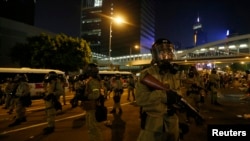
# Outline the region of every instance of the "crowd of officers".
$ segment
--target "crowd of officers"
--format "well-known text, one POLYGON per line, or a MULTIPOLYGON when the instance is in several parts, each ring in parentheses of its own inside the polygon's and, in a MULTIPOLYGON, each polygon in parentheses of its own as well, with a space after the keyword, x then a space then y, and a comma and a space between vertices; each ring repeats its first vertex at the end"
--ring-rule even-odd
MULTIPOLYGON (((75 96, 70 101, 72 108, 77 107, 80 102, 87 112, 86 116, 87 118, 88 128, 94 132, 90 132, 90 137, 96 140, 101 140, 101 134, 97 125, 90 123, 95 123, 94 102, 102 94, 106 100, 112 97, 114 102, 113 108, 110 113, 122 114, 122 108, 120 104, 121 95, 123 94, 123 87, 124 77, 123 79, 119 73, 110 78, 106 77, 102 80, 99 78, 97 65, 93 64, 89 64, 88 73, 76 75, 74 79, 74 84, 75 96), (86 93, 93 94, 87 96, 86 93), (80 101, 86 101, 83 103, 80 101), (113 95, 111 96, 112 91, 113 95)), ((191 66, 185 76, 177 73, 173 76, 177 76, 174 83, 170 85, 175 85, 179 83, 179 85, 185 88, 185 94, 182 92, 178 92, 186 98, 189 103, 197 109, 200 109, 200 105, 204 103, 207 95, 209 92, 211 99, 211 104, 220 105, 217 100, 217 95, 220 78, 215 69, 212 69, 211 74, 206 77, 200 75, 195 67, 191 66)), ((29 94, 28 78, 24 75, 19 74, 12 79, 8 78, 4 91, 1 93, 5 93, 5 98, 3 103, 4 109, 8 109, 8 113, 11 114, 16 109, 15 121, 8 126, 11 127, 21 124, 23 122, 27 121, 25 113, 26 106, 20 100, 21 97, 29 94)), ((54 132, 55 124, 55 119, 57 110, 62 110, 59 103, 59 107, 55 106, 55 102, 58 102, 60 97, 64 94, 63 81, 55 72, 51 72, 44 77, 44 98, 46 115, 48 124, 46 128, 43 131, 45 135, 54 132)), ((127 100, 129 101, 136 102, 141 106, 143 110, 147 109, 146 104, 141 104, 148 100, 142 99, 139 94, 135 95, 135 90, 137 81, 135 77, 131 76, 126 79, 128 86, 128 91, 127 100)), ((145 89, 138 84, 136 92, 139 93, 145 93, 145 89)), ((141 132, 139 138, 143 140, 142 136, 145 132, 141 132)), ((187 113, 187 121, 189 121, 191 117, 187 113)), ((144 126, 143 131, 148 127, 144 126)), ((142 76, 145 74, 142 71, 142 76)), ((151 118, 147 117, 148 121, 151 118)), ((170 87, 168 83, 168 87, 170 87)))
MULTIPOLYGON (((140 107, 141 126, 141 130, 139 135, 137 141, 179 141, 181 137, 181 133, 186 132, 178 126, 180 124, 178 116, 175 112, 179 109, 172 105, 174 105, 183 98, 199 112, 201 103, 202 105, 206 100, 206 96, 209 94, 211 98, 210 102, 216 106, 220 106, 217 97, 220 84, 220 77, 217 73, 215 68, 211 69, 211 74, 203 76, 200 75, 195 66, 192 66, 188 69, 187 74, 184 75, 178 71, 178 65, 171 63, 174 55, 173 52, 174 46, 168 39, 158 39, 153 45, 151 50, 152 58, 151 66, 142 70, 138 79, 133 76, 126 78, 128 85, 128 91, 127 100, 134 102, 140 107), (170 93, 177 93, 180 97, 175 97, 170 97, 170 93), (186 90, 182 90, 183 86, 186 90)), ((72 108, 76 107, 80 105, 86 112, 86 125, 88 129, 89 137, 91 141, 102 141, 103 139, 95 117, 96 107, 96 102, 102 95, 105 100, 112 98, 114 102, 113 108, 109 113, 118 114, 122 114, 123 110, 120 104, 121 96, 124 93, 122 84, 124 80, 119 73, 110 78, 106 77, 100 79, 98 67, 95 63, 89 63, 84 70, 84 73, 75 76, 73 82, 75 95, 70 101, 72 108)), ((8 113, 11 114, 15 108, 16 110, 16 114, 15 121, 8 126, 11 127, 18 125, 27 120, 25 114, 25 108, 31 104, 23 104, 22 97, 29 95, 28 78, 24 75, 17 75, 13 80, 9 79, 3 93, 5 93, 4 109, 8 109, 8 113)), ((44 93, 45 111, 48 123, 46 128, 43 129, 44 134, 49 134, 55 131, 55 118, 57 110, 61 110, 61 105, 59 101, 60 96, 65 95, 63 84, 63 80, 54 72, 50 72, 45 76, 44 83, 44 93)), ((186 120, 189 121, 191 117, 194 118, 190 113, 186 113, 186 120)))
MULTIPOLYGON (((28 107, 32 105, 32 98, 30 94, 30 87, 28 83, 28 77, 24 74, 15 74, 17 75, 12 78, 8 78, 5 87, 1 90, 3 94, 1 97, 3 108, 4 109, 8 110, 7 113, 12 114, 15 110, 14 122, 10 123, 7 127, 11 127, 19 125, 23 122, 27 122, 26 115, 26 107, 28 107)), ((45 76, 44 81, 44 97, 43 97, 45 104, 45 111, 47 119, 48 125, 48 127, 47 127, 43 130, 44 134, 52 133, 54 130, 56 111, 57 110, 61 109, 61 103, 59 102, 59 98, 65 94, 63 86, 64 82, 62 76, 58 75, 54 72, 50 72, 45 76), (54 107, 56 102, 59 107, 54 107)))
MULTIPOLYGON (((117 111, 120 113, 122 113, 120 102, 121 97, 124 92, 124 86, 123 84, 126 80, 128 92, 127 99, 127 101, 131 102, 135 102, 135 88, 136 78, 132 75, 125 77, 121 76, 119 73, 112 76, 104 76, 104 78, 100 81, 101 85, 100 92, 102 96, 103 94, 104 99, 107 100, 112 98, 114 102, 114 104, 113 109, 109 112, 112 113, 116 113, 117 111)), ((84 100, 83 94, 85 90, 86 84, 86 74, 81 74, 79 75, 75 75, 72 84, 73 88, 75 92, 75 95, 70 101, 72 108, 78 106, 80 101, 84 100)))

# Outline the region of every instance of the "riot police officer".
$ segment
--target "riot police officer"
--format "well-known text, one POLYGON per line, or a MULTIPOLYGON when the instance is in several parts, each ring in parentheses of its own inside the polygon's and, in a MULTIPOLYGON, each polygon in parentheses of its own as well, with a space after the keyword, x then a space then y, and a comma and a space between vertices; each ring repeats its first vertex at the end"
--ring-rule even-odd
POLYGON ((101 80, 98 73, 99 73, 99 70, 96 64, 92 63, 91 63, 89 64, 88 64, 84 71, 87 77, 86 78, 86 85, 84 95, 83 108, 86 112, 86 123, 90 140, 93 141, 103 141, 103 138, 98 124, 96 120, 95 114, 96 110, 96 102, 97 100, 100 96, 101 80))
POLYGON ((209 76, 209 87, 211 98, 211 104, 218 106, 222 105, 218 102, 218 94, 219 84, 220 78, 218 74, 217 73, 216 69, 214 67, 211 71, 211 74, 209 76))
MULTIPOLYGON (((195 66, 191 66, 188 71, 188 73, 186 79, 183 80, 183 83, 186 89, 186 95, 187 100, 192 106, 198 110, 200 110, 201 105, 204 101, 203 102, 205 94, 204 96, 205 91, 203 82, 195 66)), ((191 118, 190 113, 187 112, 186 115, 186 122, 190 123, 191 122, 190 119, 191 118)))
POLYGON ((15 126, 21 124, 22 122, 26 122, 26 107, 31 105, 31 99, 28 99, 29 104, 28 102, 27 104, 27 98, 30 98, 30 91, 28 83, 28 79, 26 75, 24 74, 17 74, 14 79, 14 83, 15 81, 17 84, 15 88, 13 89, 11 94, 14 99, 16 106, 16 118, 14 122, 10 124, 9 123, 9 127, 15 126))
POLYGON ((139 135, 137 141, 179 141, 179 120, 177 115, 171 111, 170 107, 168 107, 167 94, 167 90, 158 90, 150 87, 142 82, 142 81, 147 74, 149 74, 164 84, 166 88, 176 91, 181 87, 178 84, 176 76, 177 69, 176 65, 170 63, 174 57, 174 45, 167 39, 158 39, 152 46, 151 50, 152 58, 151 66, 141 71, 138 82, 136 86, 136 92, 135 94, 136 102, 141 108, 141 112, 143 113, 141 117, 141 130, 139 135))
POLYGON ((187 98, 187 99, 191 105, 192 105, 196 108, 199 109, 202 95, 203 94, 202 90, 203 92, 204 85, 202 80, 195 66, 191 66, 188 71, 188 73, 186 79, 184 80, 184 84, 187 90, 186 94, 187 98))
POLYGON ((54 132, 55 125, 55 121, 56 111, 61 108, 59 104, 59 107, 55 104, 59 102, 60 105, 59 99, 60 97, 63 93, 64 92, 63 89, 61 82, 58 78, 58 76, 55 71, 51 71, 45 76, 44 83, 44 91, 45 95, 44 99, 45 103, 45 110, 47 118, 47 120, 48 124, 46 128, 43 129, 44 134, 49 134, 53 132, 54 132))
POLYGON ((85 74, 79 74, 81 75, 76 75, 74 78, 74 84, 75 94, 74 96, 70 101, 72 108, 76 108, 74 107, 78 106, 78 102, 83 100, 84 98, 85 82, 86 77, 85 74))
POLYGON ((114 93, 113 100, 114 104, 113 105, 112 111, 111 109, 110 113, 116 113, 117 109, 119 112, 119 114, 122 114, 122 110, 120 102, 122 94, 123 94, 122 80, 120 79, 122 79, 120 74, 116 74, 111 83, 112 88, 114 93))

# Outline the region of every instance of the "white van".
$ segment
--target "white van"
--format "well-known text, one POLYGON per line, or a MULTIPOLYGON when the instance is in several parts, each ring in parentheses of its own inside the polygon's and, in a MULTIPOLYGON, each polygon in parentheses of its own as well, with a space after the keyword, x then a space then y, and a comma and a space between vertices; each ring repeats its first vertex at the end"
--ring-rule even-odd
POLYGON ((43 94, 44 89, 43 88, 43 81, 45 77, 45 75, 52 71, 56 72, 58 74, 62 75, 65 79, 66 81, 64 85, 65 87, 66 92, 68 88, 68 82, 66 78, 65 77, 65 72, 59 70, 51 69, 44 69, 26 68, 0 68, 0 84, 3 90, 4 86, 5 81, 6 83, 7 78, 11 78, 13 79, 16 75, 17 74, 26 74, 28 78, 28 82, 30 87, 31 97, 41 97, 43 94))

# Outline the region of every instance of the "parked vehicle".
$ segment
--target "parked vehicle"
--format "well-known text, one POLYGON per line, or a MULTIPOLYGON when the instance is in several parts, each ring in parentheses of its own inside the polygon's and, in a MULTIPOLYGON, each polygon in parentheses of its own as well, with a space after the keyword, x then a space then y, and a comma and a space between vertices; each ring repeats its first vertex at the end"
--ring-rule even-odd
POLYGON ((66 81, 64 85, 66 91, 68 88, 68 82, 65 76, 65 72, 59 70, 51 69, 44 69, 26 68, 0 68, 0 85, 2 85, 2 89, 4 84, 8 78, 13 78, 17 75, 15 74, 25 74, 27 75, 29 87, 30 87, 31 97, 42 97, 43 95, 44 90, 43 87, 43 82, 45 75, 51 71, 55 71, 58 74, 63 76, 61 77, 64 77, 66 81))

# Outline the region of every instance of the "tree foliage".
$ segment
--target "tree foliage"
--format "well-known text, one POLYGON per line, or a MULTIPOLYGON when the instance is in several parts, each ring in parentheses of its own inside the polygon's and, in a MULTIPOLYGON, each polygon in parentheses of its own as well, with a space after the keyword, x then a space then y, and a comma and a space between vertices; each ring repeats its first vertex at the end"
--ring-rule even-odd
POLYGON ((13 62, 18 62, 21 67, 25 67, 44 68, 59 69, 67 72, 70 71, 76 71, 82 68, 90 62, 91 56, 91 52, 90 48, 88 44, 85 40, 77 38, 70 37, 64 34, 59 34, 54 37, 48 35, 43 33, 37 36, 28 37, 26 40, 26 43, 18 43, 11 49, 11 53, 10 55, 13 62))
POLYGON ((231 70, 234 72, 240 71, 244 71, 247 70, 247 65, 246 64, 236 63, 232 63, 230 66, 231 70))

